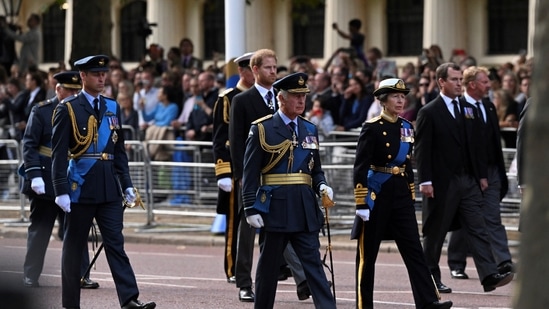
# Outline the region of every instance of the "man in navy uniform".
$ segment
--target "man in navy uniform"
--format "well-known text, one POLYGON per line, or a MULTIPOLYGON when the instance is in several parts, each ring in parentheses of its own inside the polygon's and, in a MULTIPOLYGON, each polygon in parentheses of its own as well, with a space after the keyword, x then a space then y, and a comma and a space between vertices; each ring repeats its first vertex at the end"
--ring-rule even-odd
POLYGON ((233 181, 231 163, 231 158, 229 148, 229 118, 232 99, 236 95, 250 88, 254 84, 255 78, 249 66, 251 56, 254 52, 250 52, 237 57, 234 61, 237 65, 240 78, 235 88, 229 88, 220 94, 213 108, 213 152, 215 164, 215 172, 219 189, 217 205, 217 213, 221 214, 225 214, 226 221, 225 230, 225 244, 224 267, 226 276, 229 283, 236 283, 235 270, 237 247, 237 236, 241 213, 238 210, 238 201, 236 192, 233 189, 233 181))
MULTIPOLYGON (((22 193, 28 196, 30 201, 30 224, 28 228, 27 245, 27 250, 24 263, 24 273, 23 284, 27 287, 39 287, 39 278, 43 268, 46 251, 54 224, 57 217, 61 217, 59 229, 63 230, 64 213, 54 202, 55 196, 51 178, 51 145, 52 125, 51 120, 54 109, 61 100, 77 93, 81 88, 81 80, 78 72, 72 71, 59 72, 53 76, 57 83, 55 90, 56 96, 45 101, 40 102, 32 108, 23 138, 23 155, 24 163, 23 170, 24 180, 22 188, 22 193)), ((86 276, 80 283, 81 288, 92 289, 98 288, 99 284, 86 276)), ((85 273, 89 263, 89 257, 86 245, 83 251, 81 267, 81 275, 85 273)))
POLYGON ((156 307, 155 302, 143 303, 138 300, 139 292, 134 272, 124 249, 122 200, 130 204, 136 202, 137 197, 129 173, 128 159, 125 150, 120 118, 120 108, 115 100, 101 96, 107 77, 109 57, 104 55, 96 55, 77 60, 74 64, 80 72, 83 88, 79 94, 63 100, 54 111, 52 143, 52 179, 56 197, 54 202, 66 212, 66 229, 62 253, 62 304, 64 308, 80 308, 80 289, 76 288, 80 279, 80 254, 84 248, 89 229, 94 218, 102 234, 108 263, 114 280, 121 308, 142 308, 151 309, 156 307))
POLYGON ((278 95, 279 109, 272 115, 268 115, 253 122, 247 139, 244 160, 242 197, 247 221, 253 228, 263 228, 264 234, 263 248, 260 255, 256 272, 255 289, 256 293, 254 309, 273 308, 277 286, 278 268, 273 266, 280 265, 283 258, 282 254, 288 243, 291 243, 303 267, 309 288, 316 308, 336 308, 335 301, 325 274, 319 252, 320 245, 318 234, 324 222, 324 216, 318 204, 316 193, 325 192, 331 199, 333 195, 332 189, 326 185, 325 177, 321 167, 319 154, 318 133, 316 126, 304 118, 298 116, 304 112, 306 95, 309 91, 307 84, 307 75, 303 73, 293 73, 274 83, 273 87, 279 90, 278 95))

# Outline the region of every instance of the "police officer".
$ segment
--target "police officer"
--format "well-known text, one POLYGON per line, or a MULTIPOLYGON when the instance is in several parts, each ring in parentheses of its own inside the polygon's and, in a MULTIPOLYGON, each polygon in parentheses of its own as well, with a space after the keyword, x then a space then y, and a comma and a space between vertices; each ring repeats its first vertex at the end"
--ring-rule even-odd
POLYGON ((272 265, 280 265, 283 258, 282 254, 288 243, 292 245, 302 265, 316 308, 330 309, 336 307, 322 264, 319 251, 320 245, 318 234, 324 222, 324 216, 318 204, 316 194, 324 191, 332 198, 334 192, 328 187, 321 167, 318 146, 318 132, 316 126, 304 118, 298 116, 304 112, 306 95, 309 91, 306 83, 308 75, 302 73, 293 73, 274 83, 273 87, 279 90, 278 96, 279 110, 272 115, 268 115, 253 122, 248 136, 244 158, 243 183, 242 197, 247 221, 253 228, 263 228, 264 234, 263 248, 258 261, 255 284, 255 308, 273 308, 277 286, 278 268, 272 265))
POLYGON ((112 273, 118 296, 122 308, 144 308, 151 309, 156 307, 155 302, 143 303, 138 300, 139 293, 134 272, 124 249, 122 199, 131 204, 136 202, 136 193, 129 174, 128 159, 125 151, 123 133, 120 120, 120 108, 115 100, 100 95, 104 88, 107 77, 109 57, 104 55, 95 55, 78 60, 74 64, 79 70, 83 85, 81 92, 62 101, 54 111, 52 143, 52 178, 55 194, 55 201, 66 213, 66 229, 62 253, 62 305, 66 308, 80 308, 80 290, 74 288, 78 283, 80 275, 80 263, 79 254, 83 249, 88 232, 94 218, 102 234, 107 260, 112 273))
POLYGON ((419 236, 414 205, 415 193, 414 176, 410 159, 414 140, 413 124, 397 115, 403 112, 406 98, 409 90, 401 79, 392 78, 381 81, 374 93, 382 105, 382 114, 364 123, 358 140, 354 170, 356 217, 352 232, 352 238, 357 240, 356 287, 357 309, 373 308, 373 296, 375 265, 380 243, 384 239, 394 239, 407 268, 417 309, 451 308, 452 301, 439 302, 437 291, 424 258, 419 236))
MULTIPOLYGON (((57 83, 55 90, 57 96, 39 103, 32 109, 23 137, 23 154, 24 164, 22 168, 24 179, 22 189, 22 193, 28 196, 30 201, 30 224, 28 228, 27 245, 27 250, 24 263, 24 273, 23 284, 27 287, 39 287, 39 278, 43 268, 44 260, 50 237, 56 218, 60 218, 59 230, 63 229, 64 213, 54 202, 55 196, 51 180, 51 143, 52 125, 51 120, 54 109, 61 100, 78 92, 81 88, 81 82, 78 71, 64 71, 53 76, 57 83)), ((99 284, 86 276, 80 283, 81 288, 92 289, 98 288, 99 284)), ((81 275, 85 273, 89 263, 89 257, 86 245, 83 251, 81 267, 81 275)))
POLYGON ((250 88, 254 84, 255 78, 249 66, 251 56, 254 52, 248 52, 233 60, 238 65, 238 71, 240 77, 236 87, 227 89, 220 94, 214 106, 213 113, 213 151, 215 166, 215 172, 219 189, 217 204, 217 213, 224 214, 226 219, 225 232, 225 244, 224 267, 228 283, 236 283, 235 272, 235 268, 237 248, 237 240, 238 226, 240 222, 240 214, 238 211, 238 201, 236 192, 233 189, 233 182, 230 153, 229 148, 229 117, 232 98, 236 95, 250 88))

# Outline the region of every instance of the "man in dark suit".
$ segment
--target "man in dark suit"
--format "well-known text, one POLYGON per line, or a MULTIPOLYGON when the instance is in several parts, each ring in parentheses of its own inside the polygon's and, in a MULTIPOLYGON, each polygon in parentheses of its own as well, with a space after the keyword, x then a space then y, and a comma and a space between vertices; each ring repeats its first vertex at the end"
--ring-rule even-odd
POLYGON ((236 192, 233 189, 233 181, 231 163, 232 162, 229 147, 229 128, 231 103, 234 96, 248 89, 253 86, 255 79, 249 65, 251 57, 254 53, 246 53, 233 60, 238 66, 239 77, 240 77, 236 87, 227 89, 219 95, 218 99, 213 108, 213 151, 215 166, 215 172, 219 189, 216 209, 218 214, 224 214, 226 219, 225 232, 225 244, 224 267, 226 276, 229 283, 236 283, 235 267, 237 248, 237 236, 240 219, 238 209, 238 200, 236 192))
MULTIPOLYGON (((463 81, 465 92, 461 99, 462 104, 470 104, 476 107, 481 129, 478 133, 482 135, 482 143, 486 152, 486 161, 488 186, 483 192, 483 205, 481 209, 484 217, 495 261, 498 266, 498 273, 503 274, 513 271, 512 257, 508 246, 506 230, 501 221, 500 202, 507 193, 508 189, 508 181, 504 163, 498 119, 495 106, 487 97, 488 92, 490 88, 489 71, 483 67, 472 66, 464 70, 463 81)), ((466 261, 468 249, 466 233, 462 228, 452 232, 448 246, 448 264, 450 268, 452 278, 459 279, 466 279, 469 277, 465 272, 466 261)))
POLYGON ((277 79, 277 58, 273 50, 262 49, 255 52, 250 61, 250 67, 255 77, 255 84, 249 89, 235 96, 231 104, 229 128, 229 141, 234 181, 234 189, 239 199, 239 209, 241 221, 238 228, 238 243, 235 274, 237 287, 240 288, 239 297, 240 301, 254 301, 255 296, 252 290, 252 281, 251 272, 253 260, 253 254, 256 229, 246 223, 241 198, 241 185, 243 174, 243 169, 245 142, 252 122, 259 118, 273 113, 276 106, 272 85, 277 79), (266 98, 269 92, 272 101, 270 107, 266 98))
MULTIPOLYGON (((24 178, 22 189, 22 193, 28 196, 30 200, 30 222, 27 239, 27 250, 25 258, 23 284, 27 287, 35 287, 39 286, 38 280, 41 274, 50 237, 55 221, 58 216, 64 217, 64 213, 54 202, 55 196, 51 178, 51 145, 52 125, 51 121, 54 109, 61 100, 77 93, 81 88, 81 82, 78 71, 67 71, 53 75, 57 83, 55 97, 37 104, 31 112, 23 138, 23 152, 24 164, 22 173, 24 178)), ((84 275, 89 264, 88 248, 85 246, 82 257, 81 274, 84 275)), ((99 287, 98 283, 91 280, 86 276, 80 283, 82 288, 94 289, 99 287)), ((63 224, 64 220, 60 220, 59 230, 63 230, 63 224)))
POLYGON ((80 279, 81 255, 94 217, 101 232, 107 259, 115 284, 119 302, 123 309, 137 308, 152 309, 156 307, 155 302, 143 303, 138 300, 139 292, 134 272, 124 249, 123 224, 123 199, 129 206, 139 201, 129 173, 128 159, 125 150, 123 133, 120 118, 120 107, 115 100, 101 96, 107 77, 109 57, 104 55, 85 57, 75 62, 82 80, 83 88, 79 94, 68 98, 59 103, 54 112, 52 142, 52 181, 55 194, 55 203, 66 212, 66 227, 62 252, 62 304, 64 308, 80 308, 80 290, 78 286, 80 279))
POLYGON ((263 228, 264 236, 263 246, 257 267, 255 284, 257 296, 253 308, 264 309, 273 308, 275 298, 279 269, 275 266, 281 264, 283 252, 290 242, 302 264, 313 299, 316 308, 336 308, 334 299, 322 265, 319 251, 320 245, 318 234, 324 222, 324 216, 318 204, 316 195, 325 192, 332 200, 333 192, 327 184, 321 167, 318 146, 318 132, 316 126, 302 117, 297 117, 304 112, 306 95, 309 91, 306 82, 308 76, 304 73, 293 73, 277 81, 273 86, 279 90, 278 97, 280 108, 274 115, 270 114, 253 122, 246 143, 244 162, 242 198, 247 221, 253 228, 263 228))
MULTIPOLYGON (((252 122, 264 116, 272 114, 278 108, 273 85, 277 77, 277 58, 274 51, 267 49, 260 49, 254 53, 250 60, 250 67, 255 77, 255 83, 253 87, 235 96, 231 105, 229 129, 229 140, 235 191, 241 199, 241 186, 243 174, 243 168, 245 144, 249 131, 252 122)), ((239 300, 250 302, 254 300, 254 294, 252 290, 252 279, 251 274, 254 244, 256 229, 247 224, 243 214, 244 208, 241 200, 239 200, 239 208, 241 220, 238 231, 236 266, 236 284, 239 289, 239 300)), ((300 300, 306 299, 311 295, 303 271, 295 253, 289 244, 288 249, 283 253, 297 285, 297 293, 300 300)))
POLYGON ((21 139, 25 129, 29 115, 34 105, 39 102, 46 100, 46 91, 43 86, 43 79, 39 71, 27 73, 25 77, 25 90, 23 90, 22 94, 15 99, 11 107, 13 118, 13 122, 14 126, 17 130, 17 134, 16 139, 21 139))
POLYGON ((198 58, 193 55, 194 50, 194 46, 192 41, 188 38, 182 38, 179 45, 181 56, 181 65, 183 69, 188 70, 202 70, 203 66, 202 60, 198 58))
POLYGON ((481 208, 483 204, 482 191, 488 187, 487 175, 478 127, 479 123, 475 116, 475 107, 458 103, 458 97, 461 93, 462 73, 458 65, 451 63, 444 63, 437 68, 436 76, 441 92, 437 98, 426 105, 419 111, 416 124, 416 137, 415 154, 420 186, 420 191, 423 195, 423 226, 424 248, 427 264, 433 276, 439 292, 450 293, 451 289, 442 283, 439 265, 442 248, 447 232, 454 228, 453 223, 457 223, 466 229, 474 261, 485 292, 491 291, 510 282, 513 277, 512 273, 499 274, 492 253, 487 230, 481 208))

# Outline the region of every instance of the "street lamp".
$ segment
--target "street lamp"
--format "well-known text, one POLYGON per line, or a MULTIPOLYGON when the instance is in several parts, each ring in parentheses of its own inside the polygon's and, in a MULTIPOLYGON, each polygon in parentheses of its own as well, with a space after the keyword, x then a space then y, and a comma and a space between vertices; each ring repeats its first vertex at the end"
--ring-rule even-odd
POLYGON ((7 18, 8 22, 12 23, 16 19, 19 14, 19 13, 23 0, 2 0, 2 4, 6 18, 7 18))

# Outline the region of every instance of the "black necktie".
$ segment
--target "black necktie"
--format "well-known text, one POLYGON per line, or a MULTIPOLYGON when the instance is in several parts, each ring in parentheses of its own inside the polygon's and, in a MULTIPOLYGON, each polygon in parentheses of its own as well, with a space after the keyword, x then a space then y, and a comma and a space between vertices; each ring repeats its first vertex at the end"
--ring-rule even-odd
POLYGON ((94 104, 94 110, 97 117, 99 117, 99 101, 96 97, 93 102, 94 104))
POLYGON ((459 109, 459 105, 457 101, 456 100, 452 100, 453 107, 454 111, 454 116, 459 126, 461 123, 461 115, 459 109))
POLYGON ((266 98, 269 108, 274 112, 273 94, 271 91, 268 91, 267 95, 266 93, 266 98))
POLYGON ((478 110, 479 116, 482 122, 482 123, 486 123, 485 122, 484 116, 482 110, 480 106, 480 102, 477 101, 475 104, 476 104, 478 110))

